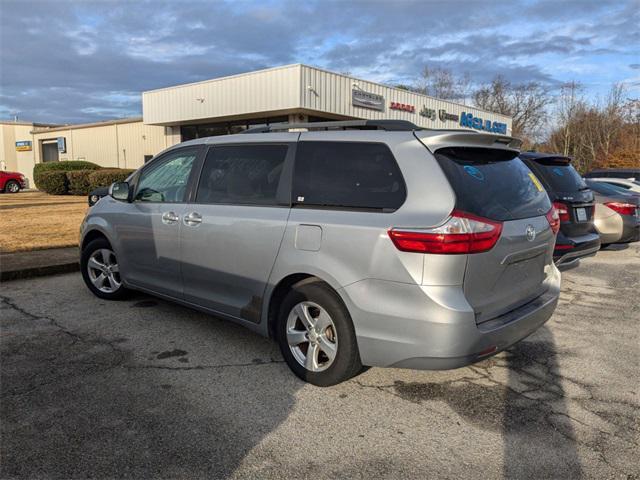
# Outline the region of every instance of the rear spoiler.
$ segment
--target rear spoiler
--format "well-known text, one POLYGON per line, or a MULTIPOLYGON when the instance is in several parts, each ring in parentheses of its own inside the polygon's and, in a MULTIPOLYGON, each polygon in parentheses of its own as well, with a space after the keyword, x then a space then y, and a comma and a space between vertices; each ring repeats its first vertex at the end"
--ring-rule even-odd
POLYGON ((521 140, 513 137, 501 135, 475 132, 471 131, 448 131, 426 130, 420 130, 413 133, 429 150, 432 153, 442 148, 451 147, 475 147, 501 149, 514 151, 519 153, 519 149, 522 144, 521 140))

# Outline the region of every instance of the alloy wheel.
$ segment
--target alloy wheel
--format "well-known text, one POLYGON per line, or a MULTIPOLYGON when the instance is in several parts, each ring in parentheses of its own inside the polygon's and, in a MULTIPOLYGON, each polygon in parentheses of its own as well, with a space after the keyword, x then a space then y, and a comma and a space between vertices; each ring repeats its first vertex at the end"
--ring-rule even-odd
POLYGON ((90 281, 100 291, 104 293, 113 293, 121 287, 121 279, 117 260, 113 251, 109 249, 103 248, 94 251, 89 258, 87 265, 87 269, 90 281))
POLYGON ((337 330, 331 317, 325 309, 316 303, 308 301, 303 301, 294 306, 288 315, 286 327, 286 336, 290 350, 297 362, 310 372, 320 372, 329 368, 335 359, 338 346, 337 330))

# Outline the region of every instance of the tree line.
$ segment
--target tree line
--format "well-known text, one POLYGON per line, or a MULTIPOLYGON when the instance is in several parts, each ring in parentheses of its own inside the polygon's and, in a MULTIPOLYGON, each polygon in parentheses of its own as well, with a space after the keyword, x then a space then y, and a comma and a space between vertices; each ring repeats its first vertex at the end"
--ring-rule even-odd
POLYGON ((559 89, 534 81, 519 83, 512 82, 497 74, 489 83, 473 84, 468 74, 456 75, 450 69, 425 67, 416 81, 409 85, 396 85, 398 87, 446 100, 450 100, 512 117, 512 135, 523 140, 523 149, 562 154, 571 157, 576 168, 583 173, 593 168, 620 167, 640 167, 640 98, 629 98, 627 88, 621 84, 613 84, 604 98, 587 99, 583 85, 575 81, 564 84, 559 89))

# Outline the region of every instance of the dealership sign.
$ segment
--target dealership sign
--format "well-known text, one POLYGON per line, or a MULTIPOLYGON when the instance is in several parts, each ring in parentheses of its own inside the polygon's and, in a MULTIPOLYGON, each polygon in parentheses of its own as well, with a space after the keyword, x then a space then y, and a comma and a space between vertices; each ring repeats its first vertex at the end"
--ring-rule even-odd
POLYGON ((16 151, 32 151, 32 142, 30 141, 16 141, 15 143, 16 151))
POLYGON ((460 117, 460 126, 481 130, 493 133, 506 134, 507 132, 507 125, 504 123, 488 120, 484 120, 480 117, 476 117, 471 113, 466 113, 464 111, 460 117))
POLYGON ((409 104, 405 104, 397 102, 391 102, 390 105, 390 109, 404 111, 412 113, 415 113, 415 106, 409 104))
POLYGON ((384 111, 385 100, 383 96, 376 94, 357 89, 352 89, 352 105, 354 106, 376 110, 380 111, 384 111))
POLYGON ((437 119, 436 111, 435 109, 427 108, 426 105, 419 111, 419 115, 426 118, 430 119, 434 121, 437 119))

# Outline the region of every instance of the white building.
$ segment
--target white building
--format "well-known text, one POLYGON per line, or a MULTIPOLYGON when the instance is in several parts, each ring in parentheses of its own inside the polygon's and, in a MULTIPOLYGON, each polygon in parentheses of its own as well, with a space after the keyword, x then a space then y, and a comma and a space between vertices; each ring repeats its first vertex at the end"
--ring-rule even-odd
POLYGON ((106 167, 123 168, 137 168, 154 155, 172 145, 193 138, 239 132, 253 125, 283 122, 310 122, 347 119, 400 119, 410 121, 421 127, 441 129, 472 129, 511 134, 511 118, 452 102, 300 64, 295 64, 144 92, 142 96, 143 117, 116 120, 80 125, 48 125, 19 122, 0 122, 0 165, 7 170, 19 171, 31 179, 34 163, 65 160, 86 160, 106 167))

